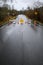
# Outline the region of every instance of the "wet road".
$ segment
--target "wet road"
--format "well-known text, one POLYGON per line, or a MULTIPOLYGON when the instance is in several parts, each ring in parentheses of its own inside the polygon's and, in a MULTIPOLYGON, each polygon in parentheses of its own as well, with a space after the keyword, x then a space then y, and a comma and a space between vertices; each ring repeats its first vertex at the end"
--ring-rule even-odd
MULTIPOLYGON (((0 29, 0 65, 43 65, 43 26, 38 26, 34 27, 34 26, 30 24, 26 24, 24 23, 23 25, 19 24, 15 23, 17 24, 13 24, 13 23, 10 25, 6 25, 1 28, 0 29)), ((27 21, 27 19, 24 15, 23 17, 25 18, 25 21, 27 21)), ((17 21, 19 17, 19 15, 16 20, 17 21)), ((29 22, 31 21, 29 20, 28 20, 29 22)), ((22 17, 22 16, 21 15, 21 17, 22 17)))

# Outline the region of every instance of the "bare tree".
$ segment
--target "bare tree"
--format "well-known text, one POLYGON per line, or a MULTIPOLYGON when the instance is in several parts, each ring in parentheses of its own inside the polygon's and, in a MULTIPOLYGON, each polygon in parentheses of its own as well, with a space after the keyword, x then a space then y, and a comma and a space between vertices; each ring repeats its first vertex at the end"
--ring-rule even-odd
POLYGON ((30 7, 27 7, 28 10, 30 10, 30 7))
POLYGON ((4 5, 7 1, 8 0, 2 0, 4 3, 4 5))
POLYGON ((34 4, 34 8, 38 8, 43 6, 43 2, 40 2, 39 0, 36 2, 34 2, 33 6, 34 4))

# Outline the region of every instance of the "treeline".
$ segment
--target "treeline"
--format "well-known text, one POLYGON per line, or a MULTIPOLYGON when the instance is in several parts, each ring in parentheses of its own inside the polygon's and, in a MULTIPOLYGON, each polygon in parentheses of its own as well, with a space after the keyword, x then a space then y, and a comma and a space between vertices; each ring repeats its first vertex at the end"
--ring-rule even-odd
POLYGON ((20 14, 24 14, 25 15, 29 18, 31 19, 41 21, 39 22, 43 23, 43 7, 39 7, 41 8, 34 8, 34 10, 31 9, 23 11, 20 11, 20 14))
POLYGON ((11 17, 16 16, 18 15, 18 11, 17 11, 13 9, 11 10, 6 7, 0 7, 0 21, 3 21, 4 19, 10 17, 8 16, 13 16, 11 17))
POLYGON ((43 23, 43 7, 38 8, 34 8, 34 10, 30 9, 26 10, 21 11, 23 10, 19 11, 18 11, 14 9, 11 10, 6 7, 0 7, 0 21, 2 21, 6 18, 10 16, 12 17, 16 16, 20 14, 24 14, 25 15, 29 18, 32 19, 37 20, 43 23))
POLYGON ((0 19, 2 22, 4 18, 5 19, 6 16, 8 16, 7 12, 8 14, 8 9, 5 7, 0 7, 0 19))

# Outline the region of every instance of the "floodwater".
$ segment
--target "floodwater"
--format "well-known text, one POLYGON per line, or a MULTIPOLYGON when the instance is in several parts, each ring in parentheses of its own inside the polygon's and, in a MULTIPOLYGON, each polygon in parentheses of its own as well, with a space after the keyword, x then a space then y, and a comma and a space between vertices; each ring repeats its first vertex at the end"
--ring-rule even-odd
MULTIPOLYGON (((17 23, 15 24, 13 23, 9 25, 6 25, 0 28, 0 65, 43 65, 43 26, 36 26, 29 24, 25 23, 27 24, 23 23, 22 25, 17 23)), ((29 20, 25 15, 20 15, 16 18, 17 19, 13 21, 19 22, 20 18, 23 18, 26 23, 27 21, 31 22, 30 18, 29 20)))

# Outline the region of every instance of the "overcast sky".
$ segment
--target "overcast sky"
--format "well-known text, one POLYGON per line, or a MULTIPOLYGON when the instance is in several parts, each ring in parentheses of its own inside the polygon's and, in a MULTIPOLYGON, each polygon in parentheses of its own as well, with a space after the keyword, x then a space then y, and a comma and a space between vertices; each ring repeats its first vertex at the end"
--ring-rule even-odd
MULTIPOLYGON (((33 7, 33 3, 39 1, 37 0, 11 0, 14 2, 11 4, 10 0, 8 0, 8 2, 7 3, 12 6, 12 4, 14 8, 18 10, 21 10, 22 8, 26 9, 28 6, 32 8, 33 7)), ((41 2, 43 2, 43 0, 38 0, 41 2)))

